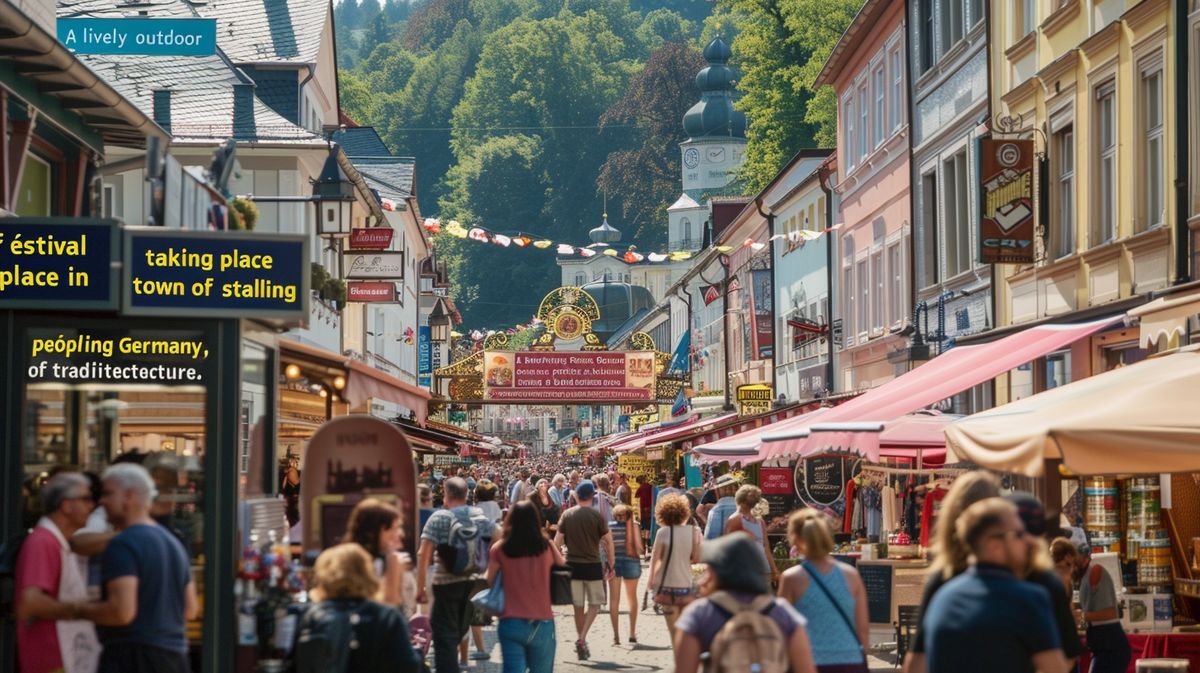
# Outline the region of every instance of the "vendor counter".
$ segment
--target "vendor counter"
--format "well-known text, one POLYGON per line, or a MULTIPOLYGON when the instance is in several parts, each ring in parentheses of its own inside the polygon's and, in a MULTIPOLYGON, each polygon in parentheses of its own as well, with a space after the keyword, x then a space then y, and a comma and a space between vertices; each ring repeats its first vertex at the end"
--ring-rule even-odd
MULTIPOLYGON (((1127 669, 1127 673, 1135 673, 1137 659, 1165 658, 1186 659, 1190 662, 1190 671, 1200 671, 1200 633, 1136 633, 1127 635, 1132 653, 1132 657, 1127 669)), ((1089 670, 1091 656, 1087 649, 1080 658, 1079 670, 1085 671, 1089 670)))
POLYGON ((869 622, 873 625, 891 625, 898 620, 898 606, 919 605, 930 564, 926 561, 918 559, 907 560, 889 559, 867 560, 858 558, 853 561, 865 585, 868 601, 869 622))

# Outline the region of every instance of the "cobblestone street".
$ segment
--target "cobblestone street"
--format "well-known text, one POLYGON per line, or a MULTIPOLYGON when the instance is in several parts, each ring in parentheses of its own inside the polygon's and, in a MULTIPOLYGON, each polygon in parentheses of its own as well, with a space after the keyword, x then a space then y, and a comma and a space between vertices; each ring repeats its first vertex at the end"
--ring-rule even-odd
MULTIPOLYGON (((622 596, 619 626, 622 644, 614 646, 611 622, 607 610, 601 612, 589 634, 591 657, 588 661, 579 661, 574 651, 575 630, 571 606, 558 606, 554 609, 557 630, 556 671, 673 671, 673 660, 665 620, 655 613, 651 603, 642 611, 642 601, 648 575, 643 571, 638 597, 637 645, 628 643, 628 612, 622 596)), ((496 627, 484 628, 484 644, 491 658, 483 661, 472 661, 464 673, 499 673, 502 669, 499 644, 496 635, 496 627)), ((877 653, 870 660, 871 672, 880 673, 896 670, 893 663, 894 652, 889 648, 881 654, 877 653)), ((889 630, 873 629, 872 642, 881 643, 893 640, 889 630)))

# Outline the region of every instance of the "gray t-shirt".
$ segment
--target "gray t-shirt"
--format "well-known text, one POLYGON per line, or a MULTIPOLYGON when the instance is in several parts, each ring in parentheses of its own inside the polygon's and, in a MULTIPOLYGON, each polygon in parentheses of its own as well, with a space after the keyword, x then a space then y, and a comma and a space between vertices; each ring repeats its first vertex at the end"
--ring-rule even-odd
MULTIPOLYGON (((1079 597, 1081 609, 1084 613, 1099 611, 1117 607, 1117 601, 1114 582, 1106 569, 1093 561, 1088 567, 1080 583, 1079 597)), ((1095 622, 1091 622, 1092 625, 1100 625, 1114 623, 1118 623, 1120 619, 1112 619, 1095 622)))

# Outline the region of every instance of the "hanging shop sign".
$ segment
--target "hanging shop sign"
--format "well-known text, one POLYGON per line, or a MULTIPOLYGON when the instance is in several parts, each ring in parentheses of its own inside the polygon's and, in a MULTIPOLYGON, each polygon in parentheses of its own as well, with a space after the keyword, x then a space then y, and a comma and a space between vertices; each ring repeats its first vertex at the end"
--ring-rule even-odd
POLYGON ((826 506, 830 506, 842 499, 847 479, 844 456, 815 456, 802 459, 796 471, 796 486, 798 494, 805 502, 826 506))
POLYGON ((634 414, 629 416, 629 428, 631 431, 635 431, 651 423, 655 423, 659 421, 659 416, 656 410, 654 413, 644 414, 634 414))
POLYGON ((146 384, 160 386, 203 385, 209 354, 209 347, 202 333, 196 331, 69 328, 30 328, 24 346, 26 361, 26 381, 32 384, 51 383, 74 385, 95 383, 114 384, 146 384))
POLYGON ((124 247, 127 272, 122 285, 124 313, 135 315, 302 320, 308 316, 310 268, 307 237, 302 235, 262 234, 226 231, 219 233, 141 227, 126 229, 124 247))
POLYGON ((739 404, 739 417, 769 412, 774 399, 772 386, 763 384, 749 384, 740 386, 736 390, 736 398, 739 404))
POLYGON ((394 231, 391 227, 372 227, 368 228, 352 228, 349 243, 350 250, 385 250, 390 247, 393 239, 394 231))
POLYGON ((431 327, 427 325, 418 327, 418 385, 428 389, 431 388, 432 358, 431 357, 431 327))
POLYGON ((753 352, 755 359, 772 359, 774 347, 773 322, 773 294, 771 273, 770 269, 759 269, 751 271, 751 279, 752 291, 751 295, 753 323, 750 327, 753 352))
POLYGON ((50 309, 66 307, 76 310, 115 310, 118 305, 117 296, 120 229, 115 221, 71 218, 7 218, 0 222, 0 308, 27 308, 50 309))
POLYGON ((981 138, 979 142, 981 198, 980 239, 980 261, 985 264, 1000 263, 1032 263, 1034 259, 1034 238, 1035 232, 1033 192, 1034 149, 1032 140, 1020 140, 981 138))
POLYGON ((527 402, 565 401, 598 403, 647 402, 655 398, 655 353, 651 351, 641 352, 567 352, 539 351, 527 352, 485 351, 484 356, 484 400, 527 402))
POLYGON ((57 23, 58 40, 69 49, 80 54, 179 56, 210 56, 216 53, 216 19, 194 18, 154 18, 132 17, 128 18, 58 18, 57 23))
POLYGON ((361 252, 349 251, 343 254, 343 264, 344 278, 348 280, 383 280, 402 281, 404 277, 404 253, 400 251, 361 252))
POLYGON ((373 303, 396 302, 396 290, 394 282, 352 282, 347 284, 347 302, 373 303))

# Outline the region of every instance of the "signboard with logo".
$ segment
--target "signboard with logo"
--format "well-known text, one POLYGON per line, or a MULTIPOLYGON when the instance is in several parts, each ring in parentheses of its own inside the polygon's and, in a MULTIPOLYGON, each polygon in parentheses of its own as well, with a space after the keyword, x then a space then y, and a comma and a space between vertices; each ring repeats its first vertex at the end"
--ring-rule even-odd
POLYGON ((736 398, 739 404, 739 416, 746 416, 769 412, 774 399, 772 386, 764 384, 750 384, 739 386, 736 390, 736 398))
POLYGON ((116 222, 111 220, 84 220, 72 218, 13 218, 0 221, 0 308, 31 308, 50 309, 65 307, 77 310, 112 310, 117 308, 118 268, 115 264, 120 254, 120 230, 116 222))
POLYGON ((347 284, 347 301, 352 302, 370 303, 391 302, 396 302, 396 290, 394 282, 352 282, 347 284))
POLYGON ((349 243, 350 250, 385 250, 390 247, 395 230, 390 227, 371 227, 369 228, 352 228, 349 243))
POLYGON ((386 280, 401 281, 404 277, 404 253, 400 251, 382 251, 368 252, 346 251, 343 256, 343 275, 346 280, 386 280))
POLYGON ((180 56, 209 56, 215 54, 216 42, 216 19, 194 18, 164 18, 132 17, 128 18, 58 18, 57 23, 57 35, 60 42, 73 52, 81 54, 180 56))
POLYGON ((418 384, 423 387, 427 388, 431 388, 432 360, 431 355, 431 330, 430 326, 426 325, 418 327, 418 384))
POLYGON ((484 355, 484 400, 524 402, 570 401, 599 403, 646 402, 652 400, 655 390, 655 361, 653 352, 526 352, 486 351, 484 355))
POLYGON ((1002 263, 1030 263, 1034 261, 1035 212, 1033 198, 1033 179, 1034 149, 1032 140, 1020 140, 981 138, 979 142, 981 198, 980 229, 980 261, 985 264, 1002 263))
POLYGON ((308 316, 310 269, 307 237, 302 235, 262 234, 229 231, 219 232, 168 230, 158 227, 139 227, 126 229, 124 247, 127 273, 122 286, 124 313, 132 315, 143 315, 291 320, 302 320, 308 316))

